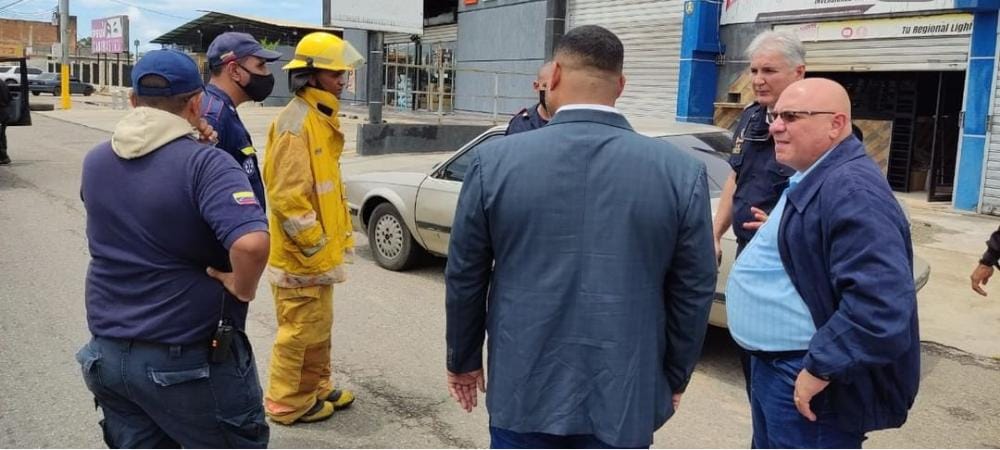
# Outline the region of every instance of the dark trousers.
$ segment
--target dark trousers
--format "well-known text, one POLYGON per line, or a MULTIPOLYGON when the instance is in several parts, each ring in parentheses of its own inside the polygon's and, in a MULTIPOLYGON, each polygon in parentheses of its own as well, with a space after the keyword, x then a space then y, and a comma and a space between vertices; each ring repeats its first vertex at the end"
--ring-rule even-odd
POLYGON ((593 435, 572 435, 566 436, 541 433, 520 433, 490 426, 491 448, 496 449, 553 449, 557 448, 574 449, 611 449, 618 448, 602 442, 593 435))
POLYGON ((789 357, 765 358, 752 354, 751 359, 751 398, 754 448, 766 449, 777 448, 860 448, 865 438, 863 434, 844 431, 837 426, 837 413, 832 409, 828 391, 824 390, 812 399, 810 406, 817 418, 817 422, 810 422, 798 412, 793 400, 795 380, 802 369, 803 358, 799 356, 789 357))
POLYGON ((77 353, 84 380, 103 412, 104 418, 101 422, 105 443, 112 448, 266 448, 269 438, 269 430, 263 411, 262 393, 250 344, 244 333, 237 333, 231 345, 231 354, 224 363, 212 364, 208 362, 208 343, 191 345, 167 345, 128 340, 95 337, 77 353))

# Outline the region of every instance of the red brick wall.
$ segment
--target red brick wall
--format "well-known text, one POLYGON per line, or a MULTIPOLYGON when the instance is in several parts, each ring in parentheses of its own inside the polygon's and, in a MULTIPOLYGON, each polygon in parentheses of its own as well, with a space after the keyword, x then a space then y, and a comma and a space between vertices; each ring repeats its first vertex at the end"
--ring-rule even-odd
MULTIPOLYGON (((49 22, 17 20, 9 19, 0 19, 0 43, 17 44, 27 47, 31 46, 35 55, 46 55, 50 53, 52 44, 59 42, 59 27, 53 25, 49 22)), ((70 16, 69 34, 70 54, 74 53, 76 49, 77 35, 77 16, 70 16)))

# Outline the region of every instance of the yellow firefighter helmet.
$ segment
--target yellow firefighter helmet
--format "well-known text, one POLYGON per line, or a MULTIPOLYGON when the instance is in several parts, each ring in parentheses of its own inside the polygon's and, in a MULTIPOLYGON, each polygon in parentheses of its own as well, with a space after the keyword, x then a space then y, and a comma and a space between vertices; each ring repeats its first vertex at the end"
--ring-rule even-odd
POLYGON ((286 70, 306 68, 313 68, 334 71, 346 71, 351 70, 364 63, 364 58, 350 43, 332 34, 324 32, 314 32, 303 37, 297 45, 293 59, 282 68, 286 70))

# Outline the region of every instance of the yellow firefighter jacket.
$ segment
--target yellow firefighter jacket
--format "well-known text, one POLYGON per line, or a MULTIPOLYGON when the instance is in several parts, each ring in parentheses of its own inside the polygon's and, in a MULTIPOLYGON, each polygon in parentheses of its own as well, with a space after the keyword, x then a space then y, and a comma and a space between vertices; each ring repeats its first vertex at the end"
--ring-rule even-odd
POLYGON ((271 232, 271 244, 268 271, 271 282, 282 287, 299 287, 339 283, 347 278, 342 266, 346 253, 353 253, 352 227, 338 161, 345 145, 338 117, 339 101, 332 93, 305 86, 279 114, 269 129, 263 168, 263 177, 269 205, 269 225, 271 232))

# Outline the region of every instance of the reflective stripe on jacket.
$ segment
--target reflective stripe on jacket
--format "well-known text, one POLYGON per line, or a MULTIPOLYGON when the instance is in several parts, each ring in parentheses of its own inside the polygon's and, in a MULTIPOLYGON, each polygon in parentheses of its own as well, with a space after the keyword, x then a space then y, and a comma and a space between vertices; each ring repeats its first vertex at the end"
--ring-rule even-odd
POLYGON ((341 266, 347 253, 353 250, 352 228, 339 166, 339 161, 344 145, 344 138, 337 115, 340 103, 333 94, 305 86, 279 114, 269 129, 263 171, 268 200, 270 204, 269 221, 272 237, 268 271, 272 282, 284 288, 337 283, 346 280, 341 266))

